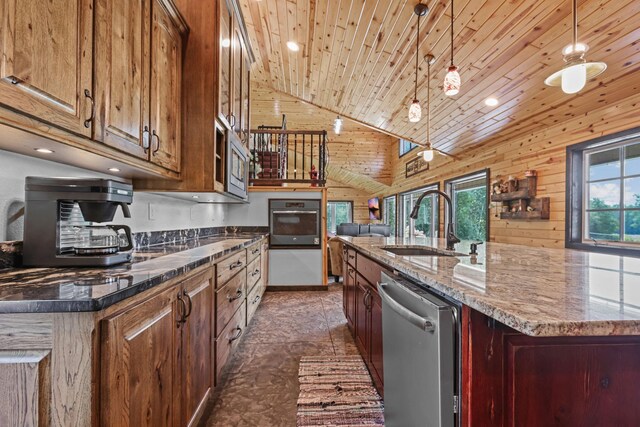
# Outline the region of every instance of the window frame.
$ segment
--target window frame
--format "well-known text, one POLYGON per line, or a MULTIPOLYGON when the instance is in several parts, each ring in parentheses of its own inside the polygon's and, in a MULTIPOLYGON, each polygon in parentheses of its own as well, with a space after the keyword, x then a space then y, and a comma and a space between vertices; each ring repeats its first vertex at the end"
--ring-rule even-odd
POLYGON ((399 152, 398 150, 399 158, 401 158, 410 153, 417 148, 421 146, 412 142, 411 141, 400 138, 398 141, 399 147, 399 152), (412 145, 412 147, 407 151, 403 152, 402 149, 403 145, 403 141, 405 141, 412 145))
POLYGON ((386 212, 386 201, 389 199, 394 199, 395 207, 395 223, 393 227, 391 235, 393 236, 397 236, 398 214, 398 194, 391 194, 393 195, 386 196, 382 198, 383 202, 383 210, 382 221, 391 227, 391 225, 387 223, 386 212))
MULTIPOLYGON (((404 236, 404 231, 405 217, 403 196, 413 193, 419 192, 421 193, 432 188, 440 191, 440 181, 436 181, 436 182, 405 191, 397 194, 398 198, 397 203, 397 209, 396 220, 398 225, 401 221, 402 228, 397 227, 397 236, 404 238, 409 236, 404 236), (401 228, 402 232, 399 232, 401 228)), ((437 226, 435 229, 435 233, 427 237, 436 239, 440 237, 440 201, 441 195, 435 196, 434 211, 435 222, 437 226)))
MULTIPOLYGON (((584 240, 585 222, 586 217, 585 200, 587 194, 585 169, 587 165, 585 163, 586 155, 599 151, 627 145, 640 138, 640 127, 638 127, 569 146, 566 149, 566 169, 565 200, 567 212, 565 216, 565 248, 620 255, 640 256, 640 243, 613 242, 609 241, 597 243, 592 243, 584 240)), ((619 209, 612 209, 612 211, 620 210, 624 213, 624 206, 619 209)), ((624 234, 623 225, 621 223, 621 234, 624 234)), ((621 194, 624 194, 624 188, 620 188, 621 194)), ((624 179, 621 172, 622 181, 624 179)))
MULTIPOLYGON (((470 180, 475 177, 479 177, 484 174, 486 181, 486 194, 485 215, 485 220, 486 224, 485 231, 485 237, 484 241, 488 242, 490 238, 490 207, 491 199, 490 170, 488 167, 474 172, 458 176, 444 181, 445 192, 448 194, 452 201, 452 213, 455 215, 455 203, 454 196, 452 193, 453 184, 462 181, 470 180)), ((447 211, 445 208, 445 224, 447 224, 449 220, 447 211)), ((455 226, 456 220, 454 215, 454 224, 455 226)))
POLYGON ((350 205, 350 213, 351 223, 353 223, 354 219, 354 201, 352 200, 327 200, 327 219, 326 221, 327 233, 331 233, 335 234, 337 232, 337 226, 340 224, 336 224, 336 231, 332 232, 329 228, 329 223, 328 225, 329 219, 329 204, 334 203, 349 203, 350 205))

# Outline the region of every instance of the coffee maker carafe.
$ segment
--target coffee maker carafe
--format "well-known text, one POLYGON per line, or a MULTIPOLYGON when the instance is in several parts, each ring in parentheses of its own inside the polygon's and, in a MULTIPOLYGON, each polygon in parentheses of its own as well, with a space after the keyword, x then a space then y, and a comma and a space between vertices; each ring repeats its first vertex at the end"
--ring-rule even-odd
POLYGON ((118 208, 122 209, 125 218, 130 218, 129 206, 133 200, 132 184, 112 179, 27 177, 25 189, 25 213, 23 265, 35 267, 92 266, 110 266, 130 261, 133 244, 131 231, 127 225, 100 225, 98 224, 112 221, 118 208))

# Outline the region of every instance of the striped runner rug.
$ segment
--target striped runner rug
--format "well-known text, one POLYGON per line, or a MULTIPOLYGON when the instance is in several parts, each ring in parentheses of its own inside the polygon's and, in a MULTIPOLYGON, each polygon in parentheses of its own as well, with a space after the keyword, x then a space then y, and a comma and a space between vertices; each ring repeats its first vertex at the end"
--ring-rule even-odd
POLYGON ((301 358, 299 372, 300 392, 297 403, 297 427, 332 426, 348 426, 369 427, 384 426, 383 403, 381 398, 373 386, 371 378, 363 361, 360 356, 306 356, 301 358))

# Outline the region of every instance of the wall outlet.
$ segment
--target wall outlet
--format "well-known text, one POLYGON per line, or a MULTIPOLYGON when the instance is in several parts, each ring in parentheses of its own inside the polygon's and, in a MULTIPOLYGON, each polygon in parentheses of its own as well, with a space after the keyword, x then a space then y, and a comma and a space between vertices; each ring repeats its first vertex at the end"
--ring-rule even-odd
POLYGON ((157 205, 153 204, 154 203, 149 203, 149 216, 148 214, 149 220, 151 220, 152 221, 157 219, 157 209, 158 209, 157 205))

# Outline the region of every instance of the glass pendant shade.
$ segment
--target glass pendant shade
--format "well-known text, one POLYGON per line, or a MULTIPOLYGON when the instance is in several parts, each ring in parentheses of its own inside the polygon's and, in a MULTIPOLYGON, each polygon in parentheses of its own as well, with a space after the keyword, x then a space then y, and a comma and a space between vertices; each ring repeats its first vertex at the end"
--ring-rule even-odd
POLYGON ((433 160, 434 158, 434 152, 432 149, 428 149, 423 151, 420 153, 422 155, 423 159, 425 162, 429 162, 433 160))
POLYGON ((460 75, 458 71, 456 66, 450 66, 444 80, 444 87, 443 85, 445 95, 449 96, 453 96, 459 93, 461 85, 461 80, 460 75))
POLYGON ((420 120, 422 116, 422 110, 419 101, 415 98, 409 109, 409 121, 414 123, 420 121, 420 120))
POLYGON ((563 91, 568 94, 573 94, 578 92, 583 89, 586 84, 587 80, 587 72, 585 64, 577 64, 568 67, 562 70, 561 83, 561 87, 563 91))

